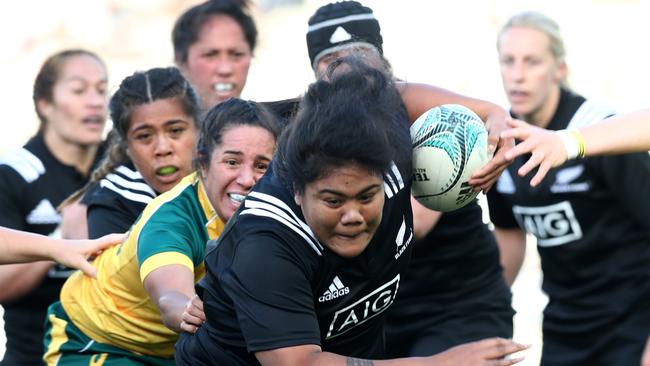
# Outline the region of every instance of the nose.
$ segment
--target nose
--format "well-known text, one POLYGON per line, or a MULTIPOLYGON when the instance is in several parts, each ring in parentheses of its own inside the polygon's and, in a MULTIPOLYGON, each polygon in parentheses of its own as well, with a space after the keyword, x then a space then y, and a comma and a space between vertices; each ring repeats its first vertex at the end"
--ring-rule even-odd
POLYGON ((173 153, 172 144, 169 138, 167 137, 163 134, 156 136, 155 149, 156 158, 157 157, 165 157, 170 155, 173 153))
POLYGON ((254 171, 253 169, 249 168, 241 168, 237 177, 236 183, 247 191, 251 189, 256 182, 259 177, 254 171))
POLYGON ((521 82, 526 79, 525 78, 526 72, 523 62, 513 62, 513 63, 509 68, 508 72, 509 72, 510 79, 515 82, 521 82))
POLYGON ((226 56, 221 58, 220 58, 218 62, 217 61, 216 69, 217 73, 222 76, 226 76, 232 74, 233 72, 233 65, 231 60, 226 56))
POLYGON ((89 106, 93 107, 94 108, 105 108, 107 107, 107 103, 106 96, 102 93, 96 90, 91 90, 88 94, 87 102, 89 106))
POLYGON ((359 206, 355 204, 349 203, 345 208, 342 214, 340 222, 344 225, 357 225, 361 224, 364 220, 363 215, 359 206))

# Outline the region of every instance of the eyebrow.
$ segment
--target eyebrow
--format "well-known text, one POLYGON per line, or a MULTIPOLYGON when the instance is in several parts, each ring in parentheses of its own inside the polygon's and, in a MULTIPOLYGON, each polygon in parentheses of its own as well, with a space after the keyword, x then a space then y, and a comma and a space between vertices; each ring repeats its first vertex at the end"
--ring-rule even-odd
MULTIPOLYGON (((139 121, 141 122, 136 121, 131 124, 141 123, 140 125, 132 129, 130 129, 131 133, 142 129, 153 128, 151 123, 146 121, 139 121)), ((190 122, 185 120, 179 119, 176 119, 172 120, 166 121, 163 123, 163 127, 180 123, 185 124, 189 124, 190 122)))
MULTIPOLYGON (((343 193, 336 190, 326 188, 319 191, 318 190, 318 194, 328 194, 326 193, 342 196, 348 196, 344 194, 343 193)), ((381 184, 372 184, 354 195, 352 196, 357 196, 376 188, 381 188, 381 184)))
MULTIPOLYGON (((74 81, 89 82, 89 81, 80 76, 73 75, 63 79, 60 81, 65 82, 74 81)), ((105 78, 103 78, 99 80, 99 83, 107 83, 107 79, 105 78)))

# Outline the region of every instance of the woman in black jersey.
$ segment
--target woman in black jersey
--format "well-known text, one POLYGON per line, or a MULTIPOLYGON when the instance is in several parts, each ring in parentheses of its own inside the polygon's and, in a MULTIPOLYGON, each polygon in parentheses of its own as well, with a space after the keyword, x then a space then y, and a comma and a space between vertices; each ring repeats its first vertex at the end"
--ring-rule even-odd
MULTIPOLYGON (((543 290, 549 295, 549 302, 544 311, 542 365, 638 365, 650 331, 650 207, 650 156, 645 153, 575 159, 556 169, 550 170, 545 180, 533 188, 528 184, 534 172, 522 177, 517 173, 529 157, 523 156, 515 159, 488 195, 490 214, 501 246, 502 262, 507 273, 514 279, 521 263, 525 246, 525 231, 535 236, 543 270, 543 290)), ((498 41, 499 58, 504 88, 510 101, 513 116, 547 130, 570 130, 591 124, 611 115, 612 111, 570 91, 565 82, 567 71, 564 48, 557 23, 540 13, 528 12, 513 16, 500 33, 498 41)))
MULTIPOLYGON (((447 213, 433 212, 412 199, 414 222, 414 233, 415 245, 411 262, 400 287, 400 293, 388 316, 386 330, 386 344, 388 357, 424 356, 438 353, 460 344, 496 336, 506 338, 512 338, 512 320, 511 293, 503 277, 496 240, 488 227, 483 221, 482 211, 477 200, 458 210, 447 213)), ((356 1, 332 2, 319 8, 310 18, 307 44, 313 68, 317 75, 324 73, 331 62, 342 56, 353 54, 359 55, 371 65, 382 67, 390 73, 388 62, 383 55, 383 44, 379 23, 372 10, 356 1), (350 39, 342 38, 338 42, 331 41, 335 32, 340 32, 340 27, 351 35, 350 39)))
MULTIPOLYGON (((102 134, 106 118, 106 100, 107 76, 105 64, 96 54, 83 49, 72 49, 59 52, 49 57, 41 67, 34 82, 33 95, 34 107, 40 122, 39 131, 22 148, 3 157, 0 165, 0 226, 46 235, 54 234, 61 223, 61 217, 55 209, 66 197, 86 184, 89 175, 102 153, 102 134)), ((2 365, 39 365, 42 352, 43 321, 47 306, 56 299, 63 282, 70 271, 60 266, 53 266, 51 262, 39 262, 26 264, 0 266, 0 300, 5 310, 4 316, 7 339, 6 351, 2 365)))
POLYGON ((407 116, 398 91, 380 70, 371 69, 354 59, 347 59, 335 63, 326 79, 312 84, 301 102, 301 109, 281 139, 271 167, 247 197, 238 214, 229 222, 215 248, 206 257, 207 276, 196 286, 203 300, 207 320, 194 335, 184 334, 177 344, 176 363, 182 365, 235 365, 346 364, 511 365, 521 360, 502 358, 525 347, 504 339, 492 339, 462 346, 430 358, 380 361, 366 360, 383 357, 383 327, 385 312, 394 301, 412 246, 412 219, 410 203, 411 152, 407 116), (338 72, 341 63, 345 63, 345 71, 338 72))
MULTIPOLYGON (((98 169, 93 172, 89 186, 76 194, 83 194, 82 203, 88 206, 87 217, 89 238, 97 238, 107 234, 127 231, 148 203, 159 194, 169 190, 184 177, 193 172, 192 161, 195 149, 199 108, 198 99, 194 90, 177 68, 169 67, 137 72, 124 79, 110 100, 109 106, 113 127, 109 135, 109 144, 106 156, 98 169)), ((77 199, 73 196, 68 201, 77 199)))

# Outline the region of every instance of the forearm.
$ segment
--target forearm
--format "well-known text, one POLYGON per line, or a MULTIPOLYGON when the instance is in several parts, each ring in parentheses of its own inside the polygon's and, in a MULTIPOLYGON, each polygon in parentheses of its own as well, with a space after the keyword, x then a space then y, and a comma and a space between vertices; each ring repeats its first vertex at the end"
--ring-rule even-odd
POLYGON ((585 142, 585 154, 589 156, 607 154, 615 154, 646 151, 650 149, 650 108, 608 118, 605 122, 586 126, 580 129, 583 135, 585 142))
POLYGON ((158 300, 158 305, 164 325, 168 328, 178 333, 182 331, 181 326, 182 314, 191 298, 180 292, 174 291, 170 291, 161 296, 158 300))
POLYGON ((322 352, 318 346, 312 345, 289 347, 283 349, 256 353, 256 357, 263 366, 284 366, 288 365, 293 366, 396 366, 402 365, 407 366, 417 366, 421 365, 436 366, 434 363, 424 361, 430 358, 407 358, 387 360, 371 360, 359 358, 343 356, 338 354, 327 352, 322 352))
POLYGON ((1 227, 0 227, 0 264, 19 263, 37 260, 49 259, 50 255, 53 251, 51 242, 48 238, 41 235, 1 227))
POLYGON ((426 362, 426 358, 421 358, 417 357, 386 360, 372 360, 350 357, 349 357, 327 352, 321 352, 307 365, 314 366, 383 366, 419 366, 421 365, 436 366, 436 363, 426 362))
POLYGON ((32 291, 43 279, 53 264, 53 262, 45 261, 40 262, 19 264, 4 265, 0 266, 0 288, 3 288, 0 292, 0 304, 20 297, 32 291))
POLYGON ((494 365, 509 366, 520 362, 523 358, 518 357, 505 359, 506 356, 519 352, 528 348, 529 346, 516 343, 512 341, 499 338, 490 338, 453 347, 441 353, 427 357, 416 357, 377 361, 344 356, 327 352, 322 352, 320 347, 316 345, 307 345, 288 347, 255 353, 256 358, 263 366, 331 366, 369 366, 373 365, 382 366, 402 365, 411 366, 425 365, 430 366, 473 366, 494 365))
POLYGON ((495 239, 496 238, 500 253, 500 262, 503 268, 503 274, 509 286, 513 284, 522 266, 525 256, 525 251, 526 247, 525 242, 525 233, 518 229, 497 229, 494 230, 495 239))
POLYGON ((413 217, 413 225, 414 239, 419 240, 423 239, 428 233, 432 231, 441 216, 441 212, 431 210, 425 207, 418 202, 415 198, 411 197, 413 217))
POLYGON ((158 268, 149 273, 144 280, 144 285, 145 289, 154 303, 159 309, 163 323, 170 329, 176 332, 182 332, 181 325, 183 312, 191 298, 195 295, 194 286, 194 276, 192 271, 188 268, 179 264, 170 264, 158 268))

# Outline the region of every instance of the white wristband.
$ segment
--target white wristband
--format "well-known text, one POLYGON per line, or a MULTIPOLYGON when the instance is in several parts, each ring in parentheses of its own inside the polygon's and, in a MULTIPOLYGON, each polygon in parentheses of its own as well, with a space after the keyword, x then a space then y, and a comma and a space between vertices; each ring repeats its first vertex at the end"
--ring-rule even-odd
POLYGON ((558 130, 560 131, 555 131, 557 135, 561 138, 566 150, 567 156, 567 160, 574 159, 578 157, 580 150, 579 144, 573 136, 571 131, 567 130, 558 130))

